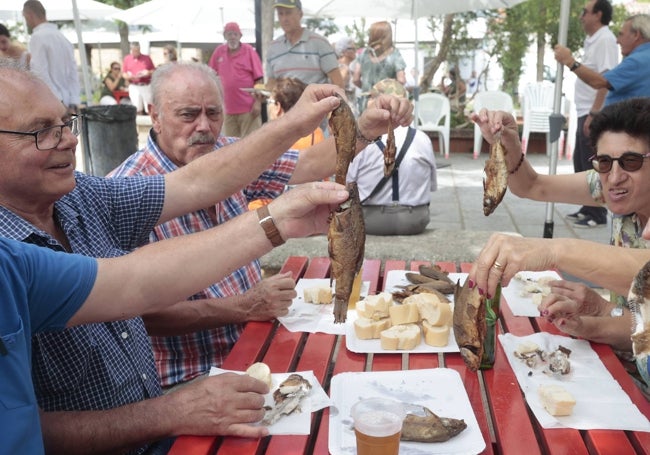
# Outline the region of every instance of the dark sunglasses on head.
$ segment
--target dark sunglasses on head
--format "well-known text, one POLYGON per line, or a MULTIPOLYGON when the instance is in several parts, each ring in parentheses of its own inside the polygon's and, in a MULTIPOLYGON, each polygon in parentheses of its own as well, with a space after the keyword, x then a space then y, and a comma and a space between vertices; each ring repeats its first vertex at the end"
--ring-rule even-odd
POLYGON ((592 155, 589 159, 592 163, 593 168, 600 173, 606 173, 611 171, 614 161, 617 161, 620 167, 625 171, 631 172, 639 170, 642 166, 644 162, 644 159, 650 157, 650 153, 642 154, 634 152, 626 152, 616 159, 608 155, 592 155))

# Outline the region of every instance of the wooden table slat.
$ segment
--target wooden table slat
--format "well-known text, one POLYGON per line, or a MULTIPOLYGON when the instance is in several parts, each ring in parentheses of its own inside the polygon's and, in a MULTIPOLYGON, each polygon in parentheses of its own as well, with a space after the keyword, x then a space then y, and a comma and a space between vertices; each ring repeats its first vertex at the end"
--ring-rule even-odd
POLYGON ((362 281, 369 281, 369 295, 376 294, 379 288, 381 268, 381 260, 377 259, 365 259, 363 263, 362 270, 362 281))

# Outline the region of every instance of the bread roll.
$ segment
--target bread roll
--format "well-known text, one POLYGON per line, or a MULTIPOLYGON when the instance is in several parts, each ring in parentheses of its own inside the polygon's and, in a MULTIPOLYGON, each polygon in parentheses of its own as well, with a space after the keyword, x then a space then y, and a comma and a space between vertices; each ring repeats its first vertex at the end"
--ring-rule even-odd
POLYGON ((416 324, 404 324, 393 326, 385 330, 380 333, 380 340, 381 348, 387 350, 409 350, 413 349, 420 344, 421 338, 421 328, 416 324))
POLYGON ((392 305, 392 294, 387 292, 383 292, 376 295, 369 295, 363 300, 357 303, 357 314, 362 317, 369 319, 378 320, 385 318, 389 316, 389 309, 392 305))
POLYGON ((380 333, 390 327, 390 319, 386 318, 378 320, 374 320, 362 317, 360 317, 355 320, 353 324, 356 336, 359 340, 380 339, 380 333))
POLYGON ((316 286, 303 289, 304 299, 306 303, 323 304, 328 304, 332 302, 332 289, 328 286, 316 286))
POLYGON ((420 314, 417 305, 414 303, 410 303, 404 304, 399 305, 394 305, 388 308, 392 326, 403 324, 417 323, 420 319, 420 314))
POLYGON ((566 416, 571 415, 573 408, 576 403, 575 398, 565 389, 561 386, 552 384, 550 385, 541 385, 538 390, 540 399, 545 409, 553 416, 566 416))
POLYGON ((430 323, 423 319, 422 321, 422 325, 424 333, 424 340, 427 345, 438 347, 447 346, 449 338, 450 327, 447 325, 438 326, 430 324, 430 323))
POLYGON ((270 368, 266 364, 261 362, 257 362, 249 366, 246 371, 246 374, 267 384, 270 390, 272 387, 272 380, 270 368))

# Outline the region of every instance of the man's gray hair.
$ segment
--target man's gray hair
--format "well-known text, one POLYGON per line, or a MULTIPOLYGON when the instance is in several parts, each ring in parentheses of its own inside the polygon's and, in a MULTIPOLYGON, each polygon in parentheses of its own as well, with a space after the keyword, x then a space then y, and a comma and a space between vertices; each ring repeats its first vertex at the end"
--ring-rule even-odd
POLYGON ((175 63, 167 63, 157 67, 153 73, 151 81, 152 103, 160 113, 162 109, 163 98, 162 90, 167 80, 179 71, 191 71, 199 73, 205 76, 214 82, 218 88, 221 102, 223 105, 223 91, 220 79, 214 70, 205 64, 197 62, 179 62, 175 63))
POLYGON ((650 15, 646 14, 638 14, 629 17, 625 20, 630 22, 630 27, 633 32, 639 32, 644 40, 650 40, 650 15))

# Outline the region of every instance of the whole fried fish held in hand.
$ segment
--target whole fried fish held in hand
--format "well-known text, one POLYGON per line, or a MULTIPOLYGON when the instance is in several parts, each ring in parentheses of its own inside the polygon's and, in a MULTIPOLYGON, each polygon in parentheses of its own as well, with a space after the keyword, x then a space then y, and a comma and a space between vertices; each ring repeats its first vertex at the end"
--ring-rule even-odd
POLYGON ((357 124, 353 113, 346 101, 337 95, 340 99, 340 103, 338 107, 332 111, 329 119, 329 123, 335 142, 337 153, 335 177, 335 181, 340 184, 345 185, 349 166, 355 155, 356 149, 357 124))
POLYGON ((484 341, 487 330, 486 313, 486 298, 478 293, 478 287, 469 288, 469 280, 466 280, 462 289, 457 282, 454 297, 453 327, 455 339, 459 347, 461 355, 465 363, 470 370, 475 371, 479 369, 483 355, 484 349, 484 341))
POLYGON ((446 441, 457 435, 464 430, 467 426, 464 420, 450 418, 440 417, 424 406, 410 405, 418 407, 422 409, 417 414, 408 412, 403 422, 402 431, 400 437, 401 441, 411 441, 427 443, 440 442, 446 441))
POLYGON ((388 176, 392 173, 395 166, 396 150, 396 146, 394 132, 394 128, 391 119, 389 118, 386 144, 383 152, 384 156, 384 175, 388 176))
POLYGON ((335 280, 334 313, 335 323, 341 323, 346 321, 348 304, 356 274, 360 271, 363 261, 365 246, 365 226, 356 182, 350 182, 347 186, 350 195, 349 199, 340 205, 336 211, 332 213, 328 233, 328 249, 332 267, 332 279, 335 280))
POLYGON ((506 192, 507 188, 508 169, 505 158, 506 151, 501 144, 499 135, 496 140, 491 146, 489 159, 485 163, 484 169, 485 175, 483 182, 484 191, 483 206, 484 215, 488 216, 495 210, 502 200, 506 192))

